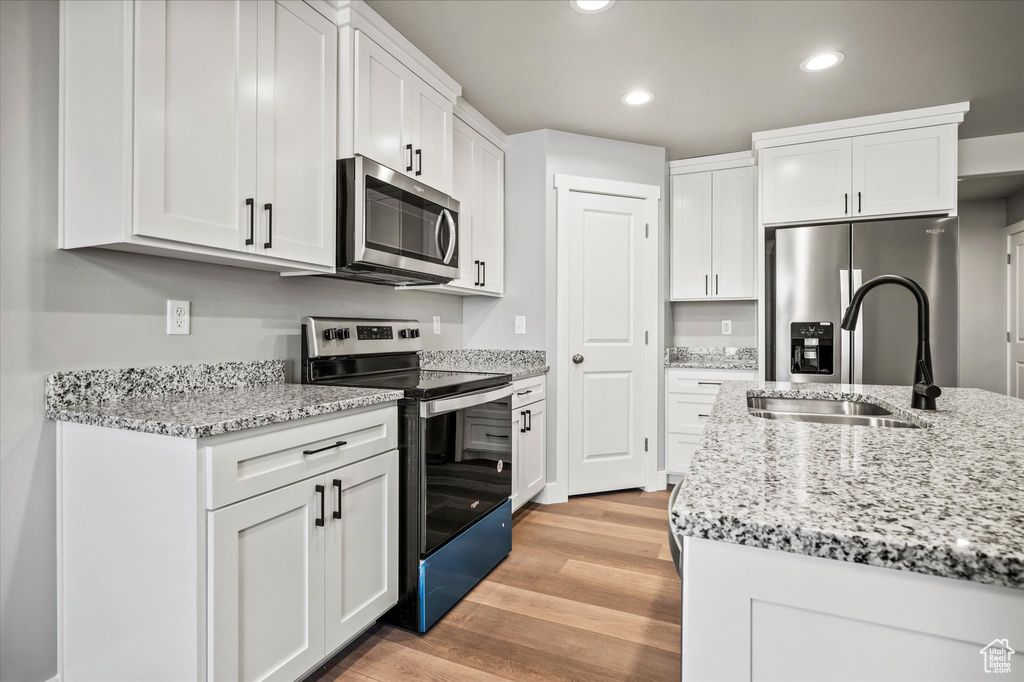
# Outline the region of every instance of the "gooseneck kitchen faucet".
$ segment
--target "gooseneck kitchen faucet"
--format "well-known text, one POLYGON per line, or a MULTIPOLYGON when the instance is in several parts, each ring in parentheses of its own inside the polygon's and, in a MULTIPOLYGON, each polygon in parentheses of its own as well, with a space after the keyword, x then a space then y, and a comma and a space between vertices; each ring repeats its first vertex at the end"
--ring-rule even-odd
POLYGON ((929 410, 936 410, 936 398, 941 395, 941 389, 934 384, 930 342, 930 308, 927 294, 914 280, 898 275, 880 275, 866 282, 856 290, 842 319, 841 326, 844 330, 852 331, 856 328, 861 306, 865 295, 874 288, 886 284, 896 284, 912 292, 917 302, 918 316, 918 337, 914 384, 912 398, 912 407, 916 409, 929 410))

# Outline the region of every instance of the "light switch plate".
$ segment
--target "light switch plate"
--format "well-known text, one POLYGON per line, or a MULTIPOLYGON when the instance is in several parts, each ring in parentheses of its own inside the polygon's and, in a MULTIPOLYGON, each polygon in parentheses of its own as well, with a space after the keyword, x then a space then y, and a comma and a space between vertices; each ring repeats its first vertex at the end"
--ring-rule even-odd
POLYGON ((437 335, 441 334, 441 317, 434 315, 433 318, 433 334, 437 335))
POLYGON ((732 335, 732 325, 731 320, 722 320, 722 335, 732 335))
POLYGON ((167 300, 167 335, 190 335, 190 302, 178 300, 167 300))
POLYGON ((526 334, 526 316, 515 316, 515 334, 526 334))

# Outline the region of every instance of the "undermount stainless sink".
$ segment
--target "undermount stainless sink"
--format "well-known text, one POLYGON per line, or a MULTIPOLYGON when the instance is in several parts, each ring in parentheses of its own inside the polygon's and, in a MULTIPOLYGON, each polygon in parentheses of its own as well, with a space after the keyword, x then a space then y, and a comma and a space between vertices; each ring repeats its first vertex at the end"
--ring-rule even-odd
POLYGON ((919 428, 917 424, 912 423, 877 405, 869 403, 844 400, 760 397, 747 397, 748 412, 753 416, 765 419, 833 424, 859 425, 876 427, 919 428))

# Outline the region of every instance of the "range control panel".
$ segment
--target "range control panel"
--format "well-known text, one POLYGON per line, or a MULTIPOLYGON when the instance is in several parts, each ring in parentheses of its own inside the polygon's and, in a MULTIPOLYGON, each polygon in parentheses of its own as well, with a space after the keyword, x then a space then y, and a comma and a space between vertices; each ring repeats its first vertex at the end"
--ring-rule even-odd
POLYGON ((309 357, 409 352, 423 349, 420 337, 420 323, 415 320, 384 320, 341 318, 307 317, 302 320, 309 357))
POLYGON ((362 340, 379 340, 394 339, 392 325, 380 326, 360 326, 356 326, 357 332, 357 339, 362 340))

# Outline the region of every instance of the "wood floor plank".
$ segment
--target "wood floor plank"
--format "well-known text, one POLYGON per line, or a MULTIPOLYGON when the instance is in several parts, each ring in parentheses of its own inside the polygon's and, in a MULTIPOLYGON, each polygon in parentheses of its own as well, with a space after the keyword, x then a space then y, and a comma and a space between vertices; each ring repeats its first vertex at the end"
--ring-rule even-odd
POLYGON ((588 496, 591 499, 607 501, 614 504, 638 506, 661 510, 667 512, 667 506, 670 495, 670 491, 647 492, 639 491, 633 491, 613 493, 606 493, 588 496))
POLYGON ((435 656, 423 656, 411 649, 377 637, 373 646, 348 669, 352 672, 384 682, 391 680, 418 680, 427 679, 442 682, 463 682, 469 680, 477 680, 485 682, 507 679, 435 656))
MULTIPOLYGON (((675 604, 680 600, 681 584, 678 577, 668 578, 570 559, 559 571, 559 575, 572 580, 579 585, 598 585, 628 593, 629 599, 640 600, 650 600, 675 604), (627 585, 629 589, 622 589, 627 585)), ((678 620, 678 608, 676 614, 678 620)))
MULTIPOLYGON (((531 542, 535 540, 547 540, 572 544, 586 544, 594 550, 615 552, 656 559, 661 550, 662 539, 646 539, 611 537, 597 533, 590 533, 534 521, 533 515, 519 524, 514 531, 513 548, 517 537, 522 542, 531 542)), ((536 516, 548 516, 542 514, 536 516)))
POLYGON ((627 568, 641 572, 670 577, 676 574, 672 563, 657 558, 661 546, 652 555, 642 555, 634 553, 627 549, 620 551, 594 546, 590 537, 582 537, 578 534, 564 534, 560 537, 554 536, 549 531, 535 532, 530 528, 520 530, 521 541, 528 542, 534 549, 568 557, 576 557, 594 563, 627 568))
POLYGON ((663 510, 633 505, 624 505, 614 504, 607 501, 588 498, 574 498, 571 503, 539 506, 537 511, 542 513, 564 515, 597 520, 644 528, 659 529, 664 528, 668 518, 667 510, 663 510))
MULTIPOLYGON (((664 527, 657 530, 608 522, 603 520, 583 519, 571 516, 545 513, 533 513, 524 523, 547 525, 572 530, 634 540, 640 540, 661 545, 667 540, 667 532, 664 527)), ((666 525, 667 521, 663 519, 662 526, 666 525)))

